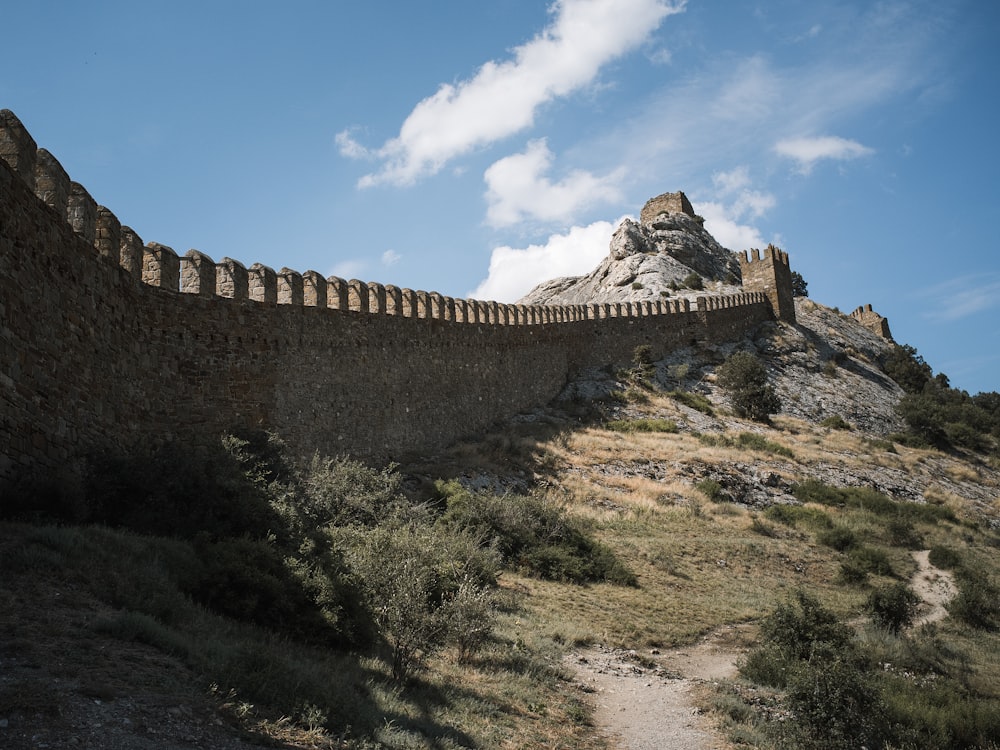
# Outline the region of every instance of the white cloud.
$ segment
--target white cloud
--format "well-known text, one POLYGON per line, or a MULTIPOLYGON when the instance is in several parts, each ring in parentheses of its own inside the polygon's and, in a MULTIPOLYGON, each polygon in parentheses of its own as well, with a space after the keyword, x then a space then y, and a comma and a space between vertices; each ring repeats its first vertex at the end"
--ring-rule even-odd
POLYGON ((401 260, 402 256, 398 253, 391 249, 384 251, 381 257, 381 262, 383 266, 389 267, 395 265, 401 260))
POLYGON ((554 183, 544 176, 552 165, 553 156, 544 139, 530 141, 524 152, 500 159, 487 169, 484 176, 488 189, 486 195, 488 204, 487 221, 492 227, 506 227, 526 219, 536 219, 544 221, 570 221, 578 210, 597 204, 620 201, 623 195, 617 184, 623 176, 622 170, 600 177, 583 170, 573 170, 561 181, 554 183))
POLYGON ((952 279, 925 290, 922 295, 932 300, 924 316, 929 319, 948 322, 955 321, 1000 305, 1000 275, 987 273, 979 275, 970 275, 952 279))
MULTIPOLYGON (((640 45, 667 15, 683 11, 686 0, 557 0, 552 6, 553 20, 537 37, 513 50, 513 60, 485 62, 472 78, 453 84, 442 84, 436 93, 418 103, 402 125, 399 135, 371 153, 383 162, 379 170, 362 178, 358 186, 365 187, 381 184, 409 185, 425 175, 434 174, 453 158, 531 127, 537 107, 591 84, 603 65, 640 45)), ((361 157, 369 153, 345 131, 336 137, 342 154, 361 157)))
POLYGON ((348 280, 361 277, 362 272, 366 269, 367 265, 364 261, 358 260, 346 260, 337 263, 331 269, 329 275, 336 276, 348 280))
POLYGON ((857 142, 836 136, 821 136, 817 137, 801 137, 782 140, 775 144, 774 151, 780 155, 791 158, 798 162, 800 172, 806 175, 810 172, 817 161, 825 159, 842 160, 850 160, 874 153, 873 149, 867 147, 857 142))
POLYGON ((717 191, 722 195, 726 195, 745 187, 750 184, 749 169, 746 165, 741 165, 727 172, 720 172, 713 174, 712 179, 717 191))
POLYGON ((565 234, 553 234, 544 245, 531 245, 526 248, 518 249, 507 246, 498 247, 493 250, 487 278, 469 294, 470 298, 512 302, 522 297, 540 282, 559 277, 583 275, 590 272, 608 253, 610 240, 616 225, 602 221, 583 227, 573 227, 565 234))
POLYGON ((697 213, 705 218, 705 228, 720 244, 729 249, 739 251, 754 247, 762 247, 766 244, 757 228, 747 224, 741 224, 730 208, 719 202, 699 202, 692 205, 697 213))
POLYGON ((731 170, 715 173, 712 178, 716 191, 716 201, 697 202, 693 204, 697 212, 705 218, 706 229, 725 247, 735 250, 742 250, 753 247, 760 247, 765 244, 757 228, 740 221, 759 218, 776 205, 776 198, 769 193, 751 189, 752 182, 749 169, 745 164, 731 170))
POLYGON ((354 159, 363 159, 370 158, 370 151, 353 138, 349 129, 336 134, 335 141, 342 156, 354 159))

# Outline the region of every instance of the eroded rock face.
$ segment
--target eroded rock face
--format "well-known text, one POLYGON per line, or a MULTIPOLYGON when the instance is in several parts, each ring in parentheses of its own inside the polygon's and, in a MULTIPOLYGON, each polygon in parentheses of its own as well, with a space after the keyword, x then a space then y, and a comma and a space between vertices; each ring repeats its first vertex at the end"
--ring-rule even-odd
POLYGON ((541 283, 518 302, 525 304, 575 304, 653 300, 669 296, 693 296, 694 292, 672 289, 671 282, 678 286, 690 273, 695 273, 712 286, 711 291, 726 293, 738 291, 740 275, 739 265, 733 253, 722 246, 705 230, 699 217, 681 213, 663 212, 645 224, 626 218, 611 237, 608 255, 595 270, 586 276, 561 278, 541 283))

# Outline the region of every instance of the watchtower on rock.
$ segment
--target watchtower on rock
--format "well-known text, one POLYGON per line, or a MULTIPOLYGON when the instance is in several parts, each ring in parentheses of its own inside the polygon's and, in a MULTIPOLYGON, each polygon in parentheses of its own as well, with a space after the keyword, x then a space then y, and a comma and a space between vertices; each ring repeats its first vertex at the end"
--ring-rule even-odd
POLYGON ((890 342, 894 342, 887 319, 874 311, 871 304, 867 304, 859 307, 851 313, 852 317, 872 332, 890 342))
POLYGON ((665 193, 648 200, 641 210, 640 215, 640 221, 644 224, 651 224, 657 215, 661 213, 683 213, 693 218, 698 218, 689 200, 682 191, 670 193, 665 193))
POLYGON ((751 291, 762 291, 768 298, 776 318, 783 321, 794 324, 796 320, 793 297, 791 275, 788 254, 770 244, 762 251, 755 248, 744 253, 739 256, 743 287, 751 291))

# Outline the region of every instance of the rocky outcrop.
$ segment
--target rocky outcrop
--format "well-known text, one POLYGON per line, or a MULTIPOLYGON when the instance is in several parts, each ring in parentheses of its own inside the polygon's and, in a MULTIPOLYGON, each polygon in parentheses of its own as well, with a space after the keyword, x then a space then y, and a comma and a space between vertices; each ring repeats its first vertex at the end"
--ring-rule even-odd
MULTIPOLYGON (((703 226, 703 219, 688 212, 663 210, 657 213, 643 209, 644 222, 625 219, 612 236, 608 255, 594 271, 585 276, 559 278, 540 284, 519 301, 523 304, 575 304, 653 300, 676 296, 694 296, 701 291, 677 289, 691 273, 700 275, 710 290, 727 293, 735 292, 740 282, 739 264, 734 254, 719 244, 703 226)), ((679 196, 688 207, 682 192, 668 195, 679 196)))

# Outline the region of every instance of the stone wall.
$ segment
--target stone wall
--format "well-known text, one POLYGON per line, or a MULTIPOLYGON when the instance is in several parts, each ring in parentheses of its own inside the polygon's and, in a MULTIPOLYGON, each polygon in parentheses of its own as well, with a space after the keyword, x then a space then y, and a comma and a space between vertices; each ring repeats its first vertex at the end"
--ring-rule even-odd
POLYGON ((681 301, 542 307, 456 299, 437 294, 262 266, 247 267, 227 257, 218 262, 194 250, 180 258, 170 247, 143 241, 67 177, 52 155, 37 149, 12 113, 0 114, 0 487, 23 478, 73 470, 90 451, 125 450, 139 442, 214 441, 224 431, 239 428, 273 428, 299 453, 349 454, 379 462, 399 458, 410 451, 427 451, 488 428, 493 423, 550 401, 575 373, 588 366, 629 362, 636 347, 648 343, 657 357, 684 345, 737 338, 773 315, 763 292, 699 299, 693 308, 681 301))
POLYGON ((860 306, 851 313, 851 317, 855 319, 869 330, 890 342, 895 342, 890 331, 888 320, 873 310, 871 304, 866 305, 860 306))

